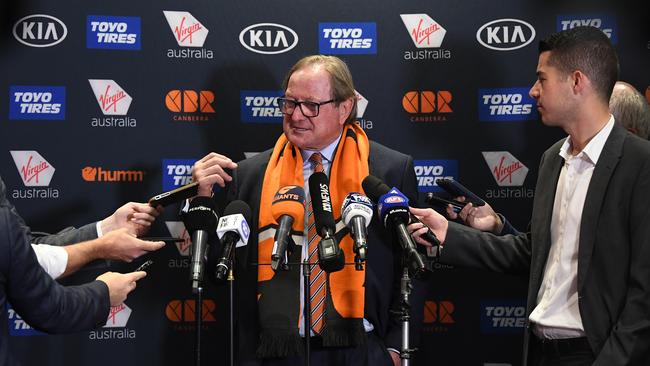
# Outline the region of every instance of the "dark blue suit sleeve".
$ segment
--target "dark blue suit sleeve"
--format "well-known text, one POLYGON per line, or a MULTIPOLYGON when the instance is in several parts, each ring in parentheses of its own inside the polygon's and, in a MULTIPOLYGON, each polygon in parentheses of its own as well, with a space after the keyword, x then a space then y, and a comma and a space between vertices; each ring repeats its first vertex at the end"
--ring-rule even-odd
POLYGON ((518 235, 522 233, 514 227, 507 219, 504 215, 497 213, 497 214, 501 219, 503 223, 503 227, 501 231, 498 235, 502 236, 511 234, 512 235, 518 235))
POLYGON ((0 206, 0 267, 1 271, 0 308, 9 301, 17 312, 33 327, 51 333, 62 333, 89 330, 105 323, 110 309, 108 288, 105 283, 98 281, 79 286, 64 287, 51 279, 39 265, 17 217, 7 206, 0 206))
POLYGON ((97 238, 96 222, 78 228, 71 227, 63 230, 58 233, 44 236, 33 236, 30 228, 19 215, 14 205, 6 199, 6 187, 1 177, 0 178, 0 204, 8 209, 15 217, 20 228, 25 232, 27 239, 30 243, 56 245, 60 246, 72 244, 97 238))
POLYGON ((79 228, 70 227, 54 234, 42 236, 31 236, 30 241, 36 244, 45 244, 63 246, 77 243, 98 238, 96 227, 96 223, 97 222, 85 225, 79 228))
POLYGON ((528 273, 530 269, 531 253, 531 242, 529 234, 521 233, 517 235, 511 235, 497 236, 491 233, 481 231, 449 221, 449 227, 440 259, 442 263, 478 269, 486 269, 501 273, 522 274, 528 273))

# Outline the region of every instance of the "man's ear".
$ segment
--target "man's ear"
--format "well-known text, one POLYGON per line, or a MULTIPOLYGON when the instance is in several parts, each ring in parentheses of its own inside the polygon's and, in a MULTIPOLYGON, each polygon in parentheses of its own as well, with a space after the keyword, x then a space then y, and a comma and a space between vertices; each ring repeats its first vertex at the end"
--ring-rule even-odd
POLYGON ((581 94, 590 83, 590 81, 588 77, 582 72, 578 70, 576 70, 570 74, 571 81, 574 94, 581 94))
POLYGON ((339 103, 339 122, 342 126, 346 122, 352 110, 354 103, 353 97, 351 97, 344 101, 339 103))

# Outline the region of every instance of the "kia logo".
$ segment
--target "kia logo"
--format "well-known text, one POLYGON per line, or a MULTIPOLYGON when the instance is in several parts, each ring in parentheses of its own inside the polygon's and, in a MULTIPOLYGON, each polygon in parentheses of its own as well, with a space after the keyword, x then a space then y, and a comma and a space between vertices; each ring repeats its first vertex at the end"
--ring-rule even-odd
POLYGON ((269 23, 260 23, 249 26, 240 32, 239 39, 241 44, 250 51, 262 54, 277 54, 287 52, 295 47, 298 42, 298 35, 290 28, 281 24, 269 23))
POLYGON ((491 49, 499 51, 508 51, 518 49, 524 47, 532 42, 536 34, 535 30, 529 23, 516 19, 499 19, 487 23, 478 29, 476 36, 478 42, 485 47, 491 49))
POLYGON ((48 47, 53 46, 63 41, 67 35, 67 28, 62 21, 52 16, 43 14, 34 14, 22 18, 16 22, 13 28, 13 35, 22 44, 32 47, 48 47))

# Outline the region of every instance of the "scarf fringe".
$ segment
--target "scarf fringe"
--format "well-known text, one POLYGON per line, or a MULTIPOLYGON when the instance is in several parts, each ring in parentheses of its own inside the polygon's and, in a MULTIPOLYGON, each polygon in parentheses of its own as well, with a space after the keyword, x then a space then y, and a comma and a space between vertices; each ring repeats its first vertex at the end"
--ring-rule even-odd
POLYGON ((332 319, 327 321, 326 327, 322 330, 321 335, 323 339, 323 346, 328 347, 355 347, 366 343, 366 333, 361 319, 357 319, 353 321, 346 319, 332 319))
POLYGON ((270 330, 261 332, 259 346, 256 352, 256 356, 263 359, 268 358, 273 358, 293 356, 302 354, 303 342, 300 336, 296 332, 286 333, 286 331, 270 330))

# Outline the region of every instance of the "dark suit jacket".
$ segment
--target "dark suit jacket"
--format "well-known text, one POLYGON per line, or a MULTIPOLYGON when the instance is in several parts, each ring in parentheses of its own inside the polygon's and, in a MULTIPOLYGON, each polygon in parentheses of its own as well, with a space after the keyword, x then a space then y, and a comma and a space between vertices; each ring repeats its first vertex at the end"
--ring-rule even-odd
POLYGON ((19 214, 14 206, 6 198, 6 187, 1 177, 0 178, 0 204, 8 207, 17 217, 19 224, 26 233, 30 243, 57 245, 60 246, 72 244, 97 238, 96 223, 87 224, 79 228, 70 227, 65 229, 58 233, 44 236, 33 236, 30 229, 19 214))
MULTIPOLYGON (((228 188, 227 195, 228 202, 237 199, 248 202, 252 209, 251 235, 247 246, 238 249, 236 255, 238 288, 237 293, 237 303, 240 360, 253 359, 257 347, 259 334, 256 297, 257 291, 257 268, 250 263, 257 263, 257 229, 262 183, 271 152, 267 150, 251 158, 238 163, 238 167, 233 173, 233 180, 228 188)), ((401 346, 401 327, 397 320, 389 313, 389 308, 399 303, 401 267, 399 262, 400 250, 388 239, 392 235, 388 234, 380 221, 375 217, 369 227, 365 290, 365 318, 372 323, 379 337, 384 340, 386 346, 399 350, 401 346)), ((396 187, 412 200, 417 198, 416 181, 412 158, 371 141, 370 146, 369 164, 370 174, 382 179, 387 185, 396 187)), ((412 301, 412 317, 413 333, 415 338, 423 313, 421 301, 412 301)))
MULTIPOLYGON (((578 290, 580 315, 591 347, 596 357, 595 365, 650 365, 650 143, 628 133, 616 124, 605 144, 589 185, 580 226, 578 261, 578 290)), ((534 309, 551 243, 550 226, 557 182, 563 160, 558 154, 563 141, 559 141, 544 153, 541 160, 535 193, 530 234, 498 237, 451 223, 441 260, 450 264, 492 269, 497 271, 529 273, 527 317, 534 309)), ((526 363, 531 332, 528 325, 525 335, 524 364, 526 363)))
POLYGON ((80 286, 64 287, 55 282, 39 265, 18 219, 9 207, 0 203, 0 310, 0 365, 15 364, 8 350, 8 319, 5 305, 8 301, 26 322, 37 329, 52 333, 65 333, 92 329, 105 323, 109 312, 109 294, 107 285, 99 280, 80 286))

